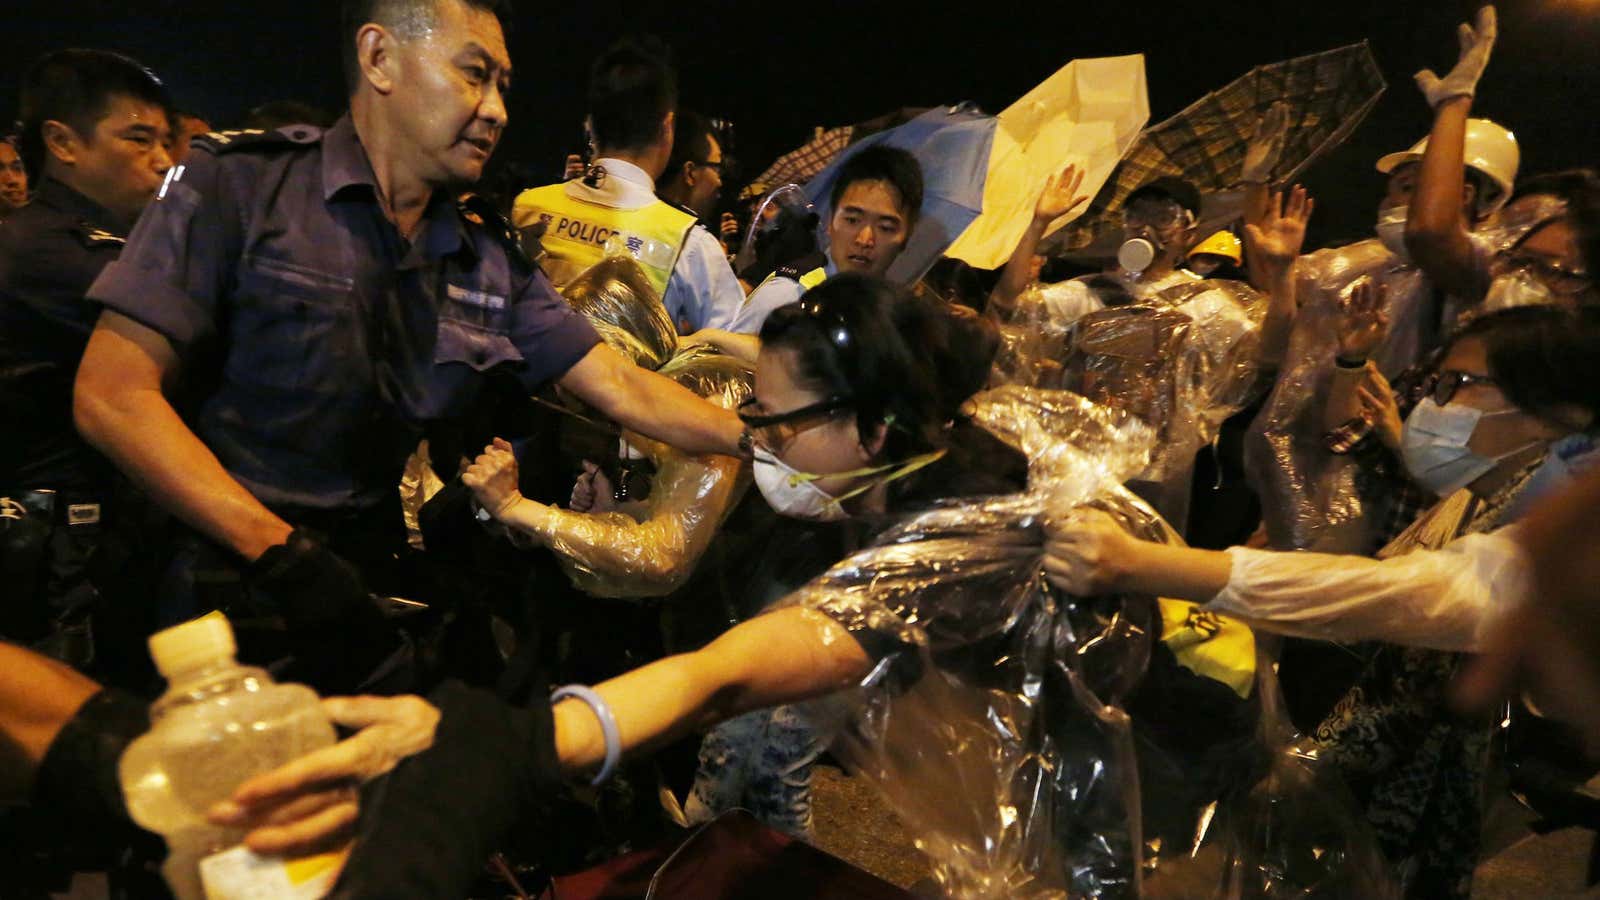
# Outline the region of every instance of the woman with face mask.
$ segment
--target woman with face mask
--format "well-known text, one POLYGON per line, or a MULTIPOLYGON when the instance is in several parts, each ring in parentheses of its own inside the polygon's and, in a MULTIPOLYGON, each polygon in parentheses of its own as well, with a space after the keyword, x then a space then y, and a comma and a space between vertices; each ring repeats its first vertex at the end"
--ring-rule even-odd
MULTIPOLYGON (((958 415, 962 402, 984 387, 999 338, 989 321, 933 298, 916 297, 871 277, 845 274, 812 288, 799 303, 776 309, 763 326, 752 394, 739 410, 749 429, 755 484, 774 513, 794 521, 773 526, 768 554, 814 556, 816 526, 846 532, 840 547, 863 543, 896 515, 949 496, 1013 493, 1026 481, 1026 463, 1018 453, 958 415)), ((790 708, 780 708, 744 716, 713 731, 702 754, 701 774, 687 810, 692 818, 706 818, 733 806, 745 806, 774 827, 800 834, 810 833, 809 767, 820 750, 807 724, 790 708)), ((506 448, 489 447, 466 478, 486 512, 515 527, 539 510, 515 493, 515 464, 506 448)), ((837 560, 841 554, 813 561, 812 571, 784 578, 793 588, 837 560)), ((827 654, 865 659, 852 639, 845 646, 827 642, 827 654)))
MULTIPOLYGON (((815 522, 845 522, 859 543, 895 515, 946 497, 1013 492, 1026 480, 1022 457, 959 416, 960 403, 983 387, 999 341, 992 325, 963 309, 898 291, 883 281, 842 274, 809 291, 800 303, 776 310, 763 325, 753 395, 740 410, 753 438, 755 483, 764 499, 778 515, 815 522)), ((711 731, 702 748, 700 770, 685 810, 692 821, 706 820, 728 809, 745 806, 771 826, 808 838, 811 834, 810 781, 812 764, 822 749, 808 721, 793 707, 782 707, 742 716, 711 731)))
POLYGON ((1525 564, 1508 528, 1520 497, 1557 458, 1553 446, 1594 429, 1600 410, 1600 313, 1540 306, 1484 315, 1455 334, 1418 404, 1399 425, 1394 441, 1410 475, 1440 498, 1374 558, 1234 549, 1223 552, 1164 547, 1133 539, 1097 514, 1080 515, 1054 528, 1045 567, 1056 584, 1072 592, 1127 590, 1191 599, 1268 631, 1344 642, 1383 641, 1357 685, 1315 732, 1323 756, 1337 761, 1366 806, 1386 854, 1405 871, 1411 896, 1466 896, 1477 846, 1477 796, 1486 763, 1488 724, 1461 723, 1447 712, 1447 689, 1463 658, 1527 589, 1525 564))

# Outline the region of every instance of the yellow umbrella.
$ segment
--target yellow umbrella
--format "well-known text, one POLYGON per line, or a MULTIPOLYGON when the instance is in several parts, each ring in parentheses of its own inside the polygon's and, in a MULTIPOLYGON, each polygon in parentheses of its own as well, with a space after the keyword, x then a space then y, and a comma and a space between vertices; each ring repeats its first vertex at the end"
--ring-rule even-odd
MULTIPOLYGON (((1138 137, 1150 115, 1142 54, 1071 61, 1000 114, 990 155, 981 213, 944 254, 979 268, 998 268, 1006 263, 1031 219, 1035 203, 1048 178, 1070 162, 1085 170, 1081 191, 1086 196, 1096 195, 1138 137)), ((1047 234, 1065 226, 1084 211, 1086 204, 1051 224, 1047 234)))

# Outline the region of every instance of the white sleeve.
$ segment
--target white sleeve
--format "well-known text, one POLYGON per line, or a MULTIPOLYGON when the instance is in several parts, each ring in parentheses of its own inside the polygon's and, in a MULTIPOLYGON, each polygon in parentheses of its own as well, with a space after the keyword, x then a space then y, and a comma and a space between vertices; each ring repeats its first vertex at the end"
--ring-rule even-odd
POLYGON ((696 225, 691 228, 663 295, 663 303, 679 329, 687 325, 690 332, 706 328, 727 328, 738 314, 744 302, 744 293, 722 250, 721 244, 702 226, 696 225))
POLYGON ((806 291, 798 281, 782 277, 770 277, 750 293, 743 306, 725 330, 737 333, 759 334, 766 319, 777 308, 797 302, 806 291))
POLYGON ((1420 550, 1385 560, 1327 554, 1229 549, 1232 565, 1229 583, 1206 607, 1238 617, 1265 631, 1335 641, 1375 640, 1441 650, 1470 651, 1478 649, 1491 624, 1527 597, 1531 580, 1525 555, 1507 528, 1496 532, 1462 537, 1435 551, 1420 550))

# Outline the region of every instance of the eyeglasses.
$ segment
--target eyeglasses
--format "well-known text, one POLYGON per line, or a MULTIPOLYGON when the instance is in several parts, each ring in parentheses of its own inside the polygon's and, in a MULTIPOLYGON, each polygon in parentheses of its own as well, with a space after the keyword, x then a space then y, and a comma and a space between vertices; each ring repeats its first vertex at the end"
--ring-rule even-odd
POLYGON ((1146 226, 1157 229, 1166 229, 1190 224, 1192 213, 1175 201, 1151 198, 1147 200, 1141 199, 1125 207, 1123 215, 1125 224, 1131 227, 1146 226))
POLYGON ((739 418, 750 431, 760 445, 775 451, 783 449, 797 436, 838 417, 839 413, 851 407, 852 399, 844 396, 835 396, 821 402, 783 413, 765 415, 756 413, 757 401, 753 396, 740 404, 737 411, 739 418))
POLYGON ((1496 274, 1504 274, 1517 271, 1527 271, 1556 294, 1569 295, 1581 292, 1592 284, 1590 276, 1586 271, 1571 269, 1551 260, 1520 250, 1511 250, 1497 256, 1494 260, 1493 267, 1496 274))
POLYGON ((696 168, 706 168, 715 170, 720 175, 725 174, 725 162, 704 162, 696 161, 692 163, 696 168))
POLYGON ((1453 398, 1459 389, 1466 386, 1477 385, 1497 386, 1497 382, 1488 376, 1453 370, 1441 370, 1430 375, 1423 383, 1424 392, 1433 399, 1435 403, 1441 406, 1447 405, 1453 398))

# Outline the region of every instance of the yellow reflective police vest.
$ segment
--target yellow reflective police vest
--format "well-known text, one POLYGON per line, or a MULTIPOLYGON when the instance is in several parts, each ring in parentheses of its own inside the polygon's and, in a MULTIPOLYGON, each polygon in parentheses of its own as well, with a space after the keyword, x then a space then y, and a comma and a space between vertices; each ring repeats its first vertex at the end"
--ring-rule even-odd
POLYGON ((524 191, 514 203, 513 220, 518 229, 536 236, 545 254, 538 261, 558 290, 607 256, 625 253, 638 260, 657 292, 662 295, 697 217, 659 200, 638 209, 617 209, 570 196, 562 183, 524 191))

